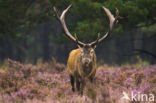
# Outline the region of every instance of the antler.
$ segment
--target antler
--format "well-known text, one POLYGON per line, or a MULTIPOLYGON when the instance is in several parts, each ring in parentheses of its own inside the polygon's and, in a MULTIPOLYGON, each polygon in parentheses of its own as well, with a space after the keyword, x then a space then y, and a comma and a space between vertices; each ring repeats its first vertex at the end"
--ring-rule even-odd
POLYGON ((116 16, 114 17, 108 9, 103 6, 102 8, 103 8, 106 13, 106 14, 108 17, 110 22, 109 27, 109 29, 107 33, 101 38, 99 38, 99 35, 97 39, 97 40, 89 44, 89 45, 94 46, 100 43, 107 37, 108 37, 108 36, 112 31, 114 27, 114 26, 118 21, 119 17, 120 18, 118 9, 116 7, 116 16))
POLYGON ((67 37, 69 38, 80 46, 91 46, 93 47, 100 43, 106 38, 107 38, 110 33, 111 33, 113 29, 115 24, 117 23, 119 18, 120 18, 118 9, 116 7, 116 16, 114 17, 109 10, 110 9, 105 8, 104 6, 102 7, 106 13, 106 14, 108 17, 110 22, 109 27, 109 29, 107 33, 101 38, 100 37, 100 33, 98 33, 98 37, 96 41, 86 44, 78 40, 76 35, 75 33, 75 37, 73 37, 66 26, 65 20, 63 19, 65 19, 65 15, 67 11, 71 8, 72 5, 69 5, 62 13, 60 17, 59 16, 55 7, 53 7, 54 15, 60 22, 67 37))
POLYGON ((80 46, 84 46, 85 44, 78 40, 78 39, 73 37, 69 31, 67 27, 64 19, 65 19, 65 15, 68 10, 70 9, 72 5, 69 5, 62 13, 60 17, 59 16, 55 7, 53 7, 54 15, 60 22, 67 37, 69 38, 80 46))

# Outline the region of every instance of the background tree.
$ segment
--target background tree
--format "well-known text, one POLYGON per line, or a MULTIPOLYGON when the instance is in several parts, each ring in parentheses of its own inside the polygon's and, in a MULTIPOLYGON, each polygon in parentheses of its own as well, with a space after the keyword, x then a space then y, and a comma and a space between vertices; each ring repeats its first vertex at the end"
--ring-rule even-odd
POLYGON ((150 61, 148 62, 155 63, 156 54, 156 50, 155 46, 156 42, 156 12, 155 14, 156 6, 156 0, 114 0, 75 0, 15 0, 0 0, 0 60, 4 60, 6 58, 10 58, 18 60, 25 62, 29 62, 36 63, 40 57, 43 61, 48 61, 51 57, 55 57, 59 61, 65 62, 67 58, 69 51, 76 47, 74 43, 64 36, 63 32, 59 23, 53 16, 52 7, 56 6, 60 14, 68 5, 72 4, 72 7, 68 13, 67 12, 66 20, 68 27, 72 34, 76 33, 79 39, 85 42, 89 42, 95 40, 97 37, 97 33, 100 32, 102 36, 107 30, 108 28, 108 20, 104 12, 101 8, 103 5, 111 10, 114 15, 115 11, 115 8, 118 8, 123 19, 121 19, 112 34, 108 37, 106 41, 99 45, 96 50, 99 59, 100 59, 106 63, 115 64, 119 64, 127 62, 133 63, 137 61, 138 54, 142 59, 150 61))

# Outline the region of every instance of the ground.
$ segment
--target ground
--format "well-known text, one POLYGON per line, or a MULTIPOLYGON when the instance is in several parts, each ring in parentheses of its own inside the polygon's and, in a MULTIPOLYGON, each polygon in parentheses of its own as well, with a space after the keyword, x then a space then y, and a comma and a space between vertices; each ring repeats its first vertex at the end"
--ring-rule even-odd
POLYGON ((141 64, 137 65, 130 65, 114 66, 100 65, 97 70, 94 82, 90 84, 89 80, 86 80, 86 86, 84 90, 84 95, 80 95, 76 92, 73 93, 71 89, 70 81, 67 70, 65 65, 57 62, 53 60, 45 63, 39 63, 35 65, 29 64, 22 64, 16 61, 8 59, 0 68, 0 103, 154 103, 153 101, 149 101, 150 94, 154 94, 156 97, 156 65, 145 65, 141 64), (148 98, 147 102, 145 97, 143 101, 139 100, 137 102, 121 98, 125 92, 130 98, 132 92, 134 93, 147 94, 148 98))

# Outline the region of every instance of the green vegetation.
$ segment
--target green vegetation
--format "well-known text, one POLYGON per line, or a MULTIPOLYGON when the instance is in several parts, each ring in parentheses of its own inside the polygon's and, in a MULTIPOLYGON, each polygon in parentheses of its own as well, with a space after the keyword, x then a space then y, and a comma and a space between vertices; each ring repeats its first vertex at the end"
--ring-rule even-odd
POLYGON ((0 0, 0 60, 4 60, 6 58, 10 58, 15 59, 21 61, 27 61, 31 62, 36 63, 38 58, 42 58, 44 62, 53 56, 59 60, 60 56, 65 56, 61 61, 66 61, 67 55, 73 47, 73 45, 70 40, 65 37, 57 20, 53 16, 52 6, 56 6, 60 14, 68 5, 72 4, 72 7, 69 11, 66 17, 66 22, 69 29, 72 34, 76 33, 79 39, 88 42, 95 40, 97 37, 97 33, 100 32, 102 36, 108 29, 108 19, 104 12, 101 8, 103 6, 107 7, 114 15, 115 11, 115 7, 119 9, 120 15, 124 18, 121 19, 110 37, 103 47, 101 46, 103 49, 97 49, 98 53, 98 57, 103 60, 105 59, 108 63, 116 63, 126 61, 130 62, 136 59, 135 57, 121 57, 121 55, 133 54, 134 50, 138 48, 146 52, 136 51, 141 54, 141 59, 146 59, 152 63, 155 59, 155 48, 154 48, 156 33, 156 12, 155 14, 156 6, 156 0, 93 0, 32 0, 0 0), (141 39, 139 42, 135 42, 138 38, 141 39), (116 58, 124 58, 123 60, 119 60, 116 58), (122 46, 126 41, 127 45, 122 46), (103 53, 104 51, 111 54, 103 53), (125 49, 121 51, 121 48, 125 48, 125 49), (113 58, 114 62, 111 62, 113 58))

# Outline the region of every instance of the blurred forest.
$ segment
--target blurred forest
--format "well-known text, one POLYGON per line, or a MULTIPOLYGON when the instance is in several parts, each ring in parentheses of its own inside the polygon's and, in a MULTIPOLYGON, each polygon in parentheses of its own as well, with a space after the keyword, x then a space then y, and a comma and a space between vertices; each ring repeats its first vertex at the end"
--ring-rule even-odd
POLYGON ((66 16, 66 23, 71 33, 74 34, 76 33, 80 41, 89 42, 95 40, 97 37, 97 33, 100 32, 102 36, 107 32, 108 28, 109 21, 105 13, 101 7, 104 6, 108 8, 114 15, 115 11, 115 8, 118 8, 121 16, 123 17, 116 26, 112 33, 104 42, 97 46, 96 51, 97 56, 99 62, 110 64, 134 63, 140 60, 146 61, 152 64, 156 63, 156 0, 0 0, 0 61, 10 58, 22 62, 36 63, 38 60, 47 61, 54 57, 57 61, 66 63, 69 52, 73 49, 78 47, 75 44, 65 36, 61 26, 59 22, 53 17, 53 13, 52 9, 55 5, 57 9, 60 14, 68 5, 72 4, 72 7, 69 11, 66 16))

